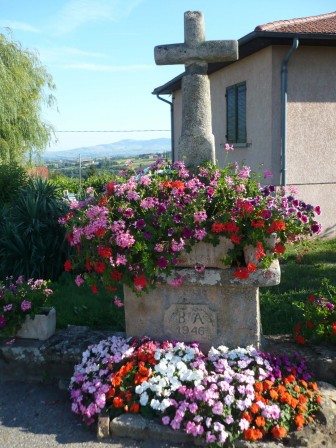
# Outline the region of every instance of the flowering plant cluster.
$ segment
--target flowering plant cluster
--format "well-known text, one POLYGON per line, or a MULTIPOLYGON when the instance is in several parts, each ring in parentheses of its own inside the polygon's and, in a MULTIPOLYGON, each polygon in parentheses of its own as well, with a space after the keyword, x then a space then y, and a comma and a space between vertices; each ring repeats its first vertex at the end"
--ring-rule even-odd
POLYGON ((199 167, 195 173, 189 172, 181 161, 165 165, 162 160, 158 160, 147 172, 138 173, 124 169, 123 176, 107 184, 104 194, 96 194, 91 187, 88 191, 89 197, 83 201, 72 203, 70 212, 60 221, 67 227, 67 239, 74 250, 70 259, 65 262, 65 270, 75 273, 77 286, 88 281, 94 293, 102 286, 115 292, 121 282, 138 292, 154 286, 160 273, 171 274, 182 251, 190 251, 193 245, 202 240, 218 245, 220 236, 226 236, 234 245, 229 251, 224 263, 237 266, 235 277, 246 278, 257 268, 256 263, 245 265, 242 259, 242 251, 245 246, 252 245, 257 249, 256 257, 260 266, 267 267, 273 259, 284 252, 287 240, 294 241, 303 235, 312 235, 320 232, 320 226, 314 216, 320 214, 320 209, 304 202, 271 186, 261 187, 258 176, 247 167, 233 164, 221 169, 211 164, 199 167), (271 234, 276 234, 276 244, 271 246, 268 241, 271 234))
POLYGON ((5 337, 14 336, 21 327, 27 316, 33 317, 40 312, 43 307, 48 306, 48 302, 49 296, 54 292, 49 288, 47 280, 37 279, 29 279, 25 281, 23 276, 20 276, 15 280, 11 277, 6 278, 5 284, 0 282, 0 335, 5 337))
POLYGON ((135 339, 126 339, 115 336, 90 347, 83 353, 82 363, 76 366, 70 387, 73 411, 81 416, 89 424, 94 423, 100 413, 109 413, 112 417, 123 412, 136 413, 157 418, 165 425, 203 439, 212 446, 232 446, 232 442, 237 439, 253 440, 285 437, 289 430, 298 430, 313 419, 321 400, 316 383, 312 381, 304 361, 298 358, 277 357, 262 353, 250 346, 245 349, 230 350, 223 346, 211 349, 207 357, 201 352, 196 344, 189 345, 181 342, 159 342, 144 338, 140 341, 135 339))
POLYGON ((312 342, 319 342, 323 341, 328 342, 336 342, 336 288, 329 284, 328 280, 323 280, 324 292, 330 297, 326 298, 321 295, 319 298, 312 295, 304 302, 296 302, 294 303, 302 312, 303 319, 296 324, 294 331, 294 340, 302 345, 309 341, 312 342))

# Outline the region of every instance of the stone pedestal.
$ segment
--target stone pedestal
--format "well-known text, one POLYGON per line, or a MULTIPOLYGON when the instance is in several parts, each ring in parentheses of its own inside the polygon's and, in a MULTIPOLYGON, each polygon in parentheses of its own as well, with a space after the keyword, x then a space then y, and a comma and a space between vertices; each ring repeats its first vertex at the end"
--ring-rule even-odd
POLYGON ((146 335, 158 340, 164 340, 168 339, 189 342, 199 342, 202 350, 207 351, 213 346, 225 345, 231 348, 242 347, 252 344, 256 347, 260 347, 261 332, 260 327, 259 294, 259 287, 277 285, 280 281, 280 269, 278 261, 274 261, 268 270, 256 270, 245 280, 236 279, 234 275, 235 269, 207 269, 201 273, 197 273, 194 269, 177 268, 175 274, 183 277, 183 284, 178 287, 171 286, 171 278, 164 277, 156 289, 139 297, 128 287, 124 287, 124 295, 127 336, 141 337, 146 335))
POLYGON ((33 319, 29 317, 31 316, 26 316, 25 321, 16 335, 17 337, 29 339, 46 340, 54 334, 56 330, 56 312, 55 308, 45 308, 45 314, 36 314, 33 319))

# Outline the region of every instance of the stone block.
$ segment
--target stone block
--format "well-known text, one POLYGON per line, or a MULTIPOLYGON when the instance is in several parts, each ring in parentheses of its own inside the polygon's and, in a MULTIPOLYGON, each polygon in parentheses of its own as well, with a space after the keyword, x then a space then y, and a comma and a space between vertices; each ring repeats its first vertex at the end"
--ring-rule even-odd
POLYGON ((210 243, 206 243, 202 241, 194 245, 189 253, 185 251, 180 254, 177 260, 177 266, 182 267, 194 267, 197 263, 205 266, 208 268, 214 268, 227 269, 231 267, 223 263, 223 259, 227 256, 228 250, 233 248, 234 244, 227 238, 223 237, 220 237, 220 243, 216 246, 214 246, 210 243))
POLYGON ((99 439, 104 438, 108 438, 110 435, 110 420, 109 416, 100 416, 98 417, 97 432, 97 438, 99 439))
POLYGON ((54 334, 56 330, 56 312, 55 308, 48 309, 48 314, 36 314, 33 319, 27 315, 25 321, 20 329, 15 336, 22 338, 31 339, 46 340, 54 334))
POLYGON ((268 276, 265 271, 260 270, 253 276, 245 281, 233 278, 233 270, 207 269, 202 273, 197 273, 191 269, 176 269, 177 274, 183 276, 183 284, 177 288, 170 285, 170 279, 166 278, 155 289, 139 297, 128 288, 124 286, 124 293, 126 328, 127 336, 141 337, 146 335, 159 340, 171 339, 187 342, 199 342, 202 350, 207 351, 213 346, 223 345, 233 348, 252 344, 259 348, 261 336, 260 332, 259 285, 270 284, 277 284, 280 279, 278 274, 279 268, 278 264, 273 267, 275 272, 268 276))

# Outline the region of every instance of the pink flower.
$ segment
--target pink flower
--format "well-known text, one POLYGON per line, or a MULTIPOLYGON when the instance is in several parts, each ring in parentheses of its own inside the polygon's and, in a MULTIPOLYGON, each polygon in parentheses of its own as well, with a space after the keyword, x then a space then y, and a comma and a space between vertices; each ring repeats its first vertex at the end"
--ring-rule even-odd
POLYGON ((272 171, 268 170, 265 170, 263 173, 263 175, 264 179, 271 178, 273 178, 273 175, 272 171))
POLYGON ((234 149, 233 145, 228 145, 230 144, 226 143, 224 149, 226 149, 224 150, 228 152, 230 151, 234 151, 234 149))
POLYGON ((176 279, 171 280, 170 284, 171 286, 178 287, 182 285, 183 281, 183 278, 184 277, 180 276, 176 279))
POLYGON ((93 191, 94 193, 94 188, 92 187, 88 187, 86 191, 86 195, 87 193, 88 195, 92 193, 93 191))
POLYGON ((118 307, 123 307, 124 305, 121 300, 120 300, 118 296, 115 296, 114 299, 114 305, 116 305, 118 307))
POLYGON ((77 275, 75 279, 75 282, 78 287, 85 283, 85 281, 81 275, 77 275))
POLYGON ((206 230, 204 229, 196 229, 194 232, 194 237, 199 240, 203 240, 206 235, 206 230))
POLYGON ((170 418, 168 416, 164 416, 162 419, 163 426, 164 425, 169 425, 170 421, 170 418))
POLYGON ((118 234, 116 238, 116 243, 119 247, 124 248, 128 248, 134 245, 135 241, 134 237, 127 231, 128 232, 118 234))

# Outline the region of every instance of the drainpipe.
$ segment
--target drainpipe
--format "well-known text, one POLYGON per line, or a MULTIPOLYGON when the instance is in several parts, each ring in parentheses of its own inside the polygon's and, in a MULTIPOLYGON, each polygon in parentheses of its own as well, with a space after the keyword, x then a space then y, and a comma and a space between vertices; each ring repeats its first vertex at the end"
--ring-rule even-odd
POLYGON ((174 151, 175 147, 174 142, 174 109, 173 102, 171 102, 159 96, 159 94, 156 94, 157 98, 162 101, 169 104, 170 105, 171 131, 171 142, 172 160, 173 164, 175 161, 175 156, 174 151))
POLYGON ((293 53, 297 50, 299 44, 299 40, 296 36, 293 41, 292 47, 289 51, 285 56, 282 62, 281 73, 281 155, 282 159, 281 180, 281 185, 284 186, 286 185, 286 148, 287 126, 287 77, 288 71, 287 66, 290 59, 293 53))

